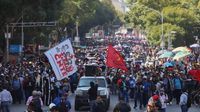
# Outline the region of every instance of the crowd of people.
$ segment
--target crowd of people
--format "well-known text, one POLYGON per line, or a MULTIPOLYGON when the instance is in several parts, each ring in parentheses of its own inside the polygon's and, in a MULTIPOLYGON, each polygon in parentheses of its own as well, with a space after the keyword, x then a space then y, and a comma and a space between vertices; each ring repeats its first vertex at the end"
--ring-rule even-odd
MULTIPOLYGON (((129 104, 130 100, 134 100, 134 109, 140 109, 147 108, 147 112, 166 112, 167 106, 172 104, 174 98, 176 104, 181 105, 182 112, 187 112, 188 108, 187 103, 190 99, 189 96, 193 96, 194 102, 190 103, 200 104, 199 92, 200 88, 200 83, 187 74, 190 69, 199 69, 199 55, 195 57, 189 57, 195 60, 183 61, 179 61, 168 59, 154 60, 154 64, 145 66, 145 61, 149 59, 156 59, 156 53, 159 49, 150 47, 144 43, 142 45, 131 41, 130 45, 123 46, 123 42, 119 41, 114 44, 121 46, 119 50, 122 54, 124 58, 127 62, 128 72, 124 72, 123 70, 110 68, 106 69, 105 67, 106 55, 106 46, 81 48, 74 48, 77 60, 78 70, 76 73, 60 81, 56 80, 54 73, 49 64, 45 56, 36 56, 30 59, 24 57, 20 62, 0 63, 0 89, 1 87, 0 100, 1 108, 0 112, 9 112, 9 105, 18 103, 20 104, 25 102, 27 106, 27 112, 42 112, 43 105, 49 106, 51 112, 68 112, 71 108, 71 104, 68 99, 68 97, 72 92, 73 94, 80 77, 85 75, 85 70, 84 65, 91 62, 91 57, 94 57, 95 62, 99 65, 100 74, 106 73, 107 82, 111 85, 111 94, 118 95, 119 101, 113 111, 116 112, 126 112, 131 111, 131 107, 129 104), (167 61, 174 64, 173 67, 163 67, 163 63, 167 61), (134 58, 134 61, 126 60, 128 58, 134 58), (137 61, 142 58, 143 62, 137 61)), ((93 98, 98 105, 94 107, 96 111, 102 109, 103 104, 100 96, 97 95, 93 98)))
MULTIPOLYGON (((75 77, 77 75, 75 74, 71 77, 65 79, 61 81, 56 80, 55 76, 53 72, 50 67, 49 63, 43 58, 39 58, 37 57, 30 60, 31 59, 24 59, 19 63, 2 63, 0 67, 1 74, 0 75, 0 90, 2 91, 0 94, 1 110, 4 112, 10 112, 8 107, 12 104, 20 103, 19 104, 26 102, 25 103, 27 106, 27 111, 30 112, 34 111, 37 112, 42 112, 42 109, 43 105, 49 106, 48 105, 53 102, 60 108, 66 107, 67 111, 71 109, 71 104, 68 100, 67 98, 69 93, 74 92, 75 77), (67 107, 62 105, 63 101, 67 106, 67 107), (4 93, 5 90, 5 95, 4 93)), ((64 109, 61 109, 65 112, 64 109)))

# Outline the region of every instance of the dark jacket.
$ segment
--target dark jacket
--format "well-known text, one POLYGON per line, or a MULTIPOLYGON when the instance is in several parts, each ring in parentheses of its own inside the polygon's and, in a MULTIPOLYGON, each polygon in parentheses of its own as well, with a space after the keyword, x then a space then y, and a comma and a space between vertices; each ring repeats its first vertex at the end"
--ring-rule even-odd
POLYGON ((105 101, 104 103, 101 99, 99 102, 97 99, 94 105, 93 104, 94 108, 93 106, 94 112, 106 112, 106 110, 105 101))
POLYGON ((131 110, 131 108, 129 104, 123 101, 120 101, 115 107, 113 111, 114 112, 130 112, 131 110))
POLYGON ((90 101, 95 100, 96 100, 97 96, 98 86, 96 83, 96 85, 92 85, 89 89, 88 91, 89 99, 90 101))

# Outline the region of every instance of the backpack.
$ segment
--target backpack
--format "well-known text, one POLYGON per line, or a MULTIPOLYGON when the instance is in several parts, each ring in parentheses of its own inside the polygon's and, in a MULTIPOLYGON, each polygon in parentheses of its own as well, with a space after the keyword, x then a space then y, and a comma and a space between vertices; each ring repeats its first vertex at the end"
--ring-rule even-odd
POLYGON ((66 102, 61 102, 59 109, 59 112, 68 112, 69 111, 65 103, 66 102))
POLYGON ((135 81, 133 79, 129 81, 130 85, 130 88, 134 88, 135 86, 135 81))
POLYGON ((61 99, 60 105, 59 108, 59 112, 69 112, 70 108, 71 110, 71 105, 69 101, 66 101, 66 99, 61 99))
POLYGON ((101 101, 96 101, 94 105, 93 106, 94 112, 106 112, 106 109, 105 102, 101 101))
POLYGON ((155 106, 159 109, 163 108, 162 107, 162 104, 160 100, 160 98, 156 103, 155 101, 155 106))
POLYGON ((40 99, 41 98, 33 98, 31 102, 37 112, 42 112, 41 104, 40 99))
POLYGON ((190 108, 192 103, 192 98, 190 94, 187 95, 188 98, 187 103, 187 107, 190 108))

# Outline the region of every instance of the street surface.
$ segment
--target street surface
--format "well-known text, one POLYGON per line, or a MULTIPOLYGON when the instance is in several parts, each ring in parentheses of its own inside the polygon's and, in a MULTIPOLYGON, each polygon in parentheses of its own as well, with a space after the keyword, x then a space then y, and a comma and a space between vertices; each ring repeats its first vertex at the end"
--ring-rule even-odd
MULTIPOLYGON (((27 107, 23 104, 14 104, 16 105, 12 105, 11 108, 11 112, 24 112, 26 108, 27 107)), ((112 112, 114 108, 114 107, 117 103, 118 101, 118 97, 116 95, 112 95, 111 98, 110 102, 111 101, 110 107, 108 112, 112 112)), ((180 107, 181 106, 177 105, 173 104, 174 105, 170 105, 167 107, 167 111, 165 112, 181 112, 180 107)), ((74 107, 74 95, 73 93, 70 97, 69 95, 69 99, 72 105, 72 107, 71 112, 75 112, 74 107)), ((133 109, 133 101, 130 101, 131 109, 133 110, 130 112, 143 112, 146 110, 144 109, 140 110, 139 108, 135 109, 133 109)), ((189 112, 200 112, 200 107, 198 107, 193 105, 189 110, 189 112)), ((48 108, 49 107, 44 107, 44 112, 47 112, 48 108)), ((80 111, 83 112, 89 112, 87 111, 80 111)))

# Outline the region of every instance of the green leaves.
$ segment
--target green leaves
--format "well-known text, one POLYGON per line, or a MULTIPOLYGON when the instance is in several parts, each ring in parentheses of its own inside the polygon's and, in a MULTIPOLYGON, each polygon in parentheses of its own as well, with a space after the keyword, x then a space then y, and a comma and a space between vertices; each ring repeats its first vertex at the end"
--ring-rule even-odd
POLYGON ((193 36, 198 34, 199 30, 195 29, 195 25, 196 26, 200 25, 200 4, 199 0, 158 0, 160 1, 150 0, 146 1, 142 0, 139 0, 132 6, 131 11, 126 14, 125 19, 128 24, 133 24, 133 27, 138 27, 143 30, 144 29, 147 33, 147 35, 149 42, 155 45, 160 45, 161 29, 161 14, 163 11, 164 23, 164 35, 167 39, 167 35, 169 35, 169 32, 173 31, 177 32, 173 40, 182 44, 184 43, 184 40, 188 46, 190 44, 193 42, 193 36), (160 11, 160 14, 156 13, 160 11))
MULTIPOLYGON (((23 18, 24 22, 28 22, 49 21, 57 21, 59 22, 59 26, 51 28, 24 28, 25 36, 25 37, 29 37, 29 38, 25 38, 25 42, 32 43, 27 41, 31 41, 36 40, 33 42, 43 44, 42 43, 48 42, 48 38, 44 38, 44 37, 48 37, 48 35, 52 30, 56 30, 57 31, 59 36, 66 35, 66 31, 62 30, 66 28, 68 36, 74 36, 75 32, 75 25, 77 21, 79 24, 79 30, 80 36, 82 36, 89 31, 89 29, 95 26, 110 23, 114 20, 119 20, 119 19, 115 10, 113 6, 112 5, 111 0, 55 0, 14 0, 16 1, 10 0, 0 0, 0 33, 0 37, 4 37, 4 35, 6 24, 10 23, 21 22, 22 13, 23 11, 23 18), (40 37, 43 39, 47 41, 40 41, 40 37), (44 34, 41 36, 41 32, 44 34)), ((15 29, 14 35, 18 37, 19 39, 11 39, 11 42, 15 43, 19 43, 21 42, 19 37, 20 37, 21 33, 20 29, 16 28, 15 29)), ((1 46, 2 45, 6 45, 2 42, 5 42, 4 38, 0 38, 0 48, 1 46)))

